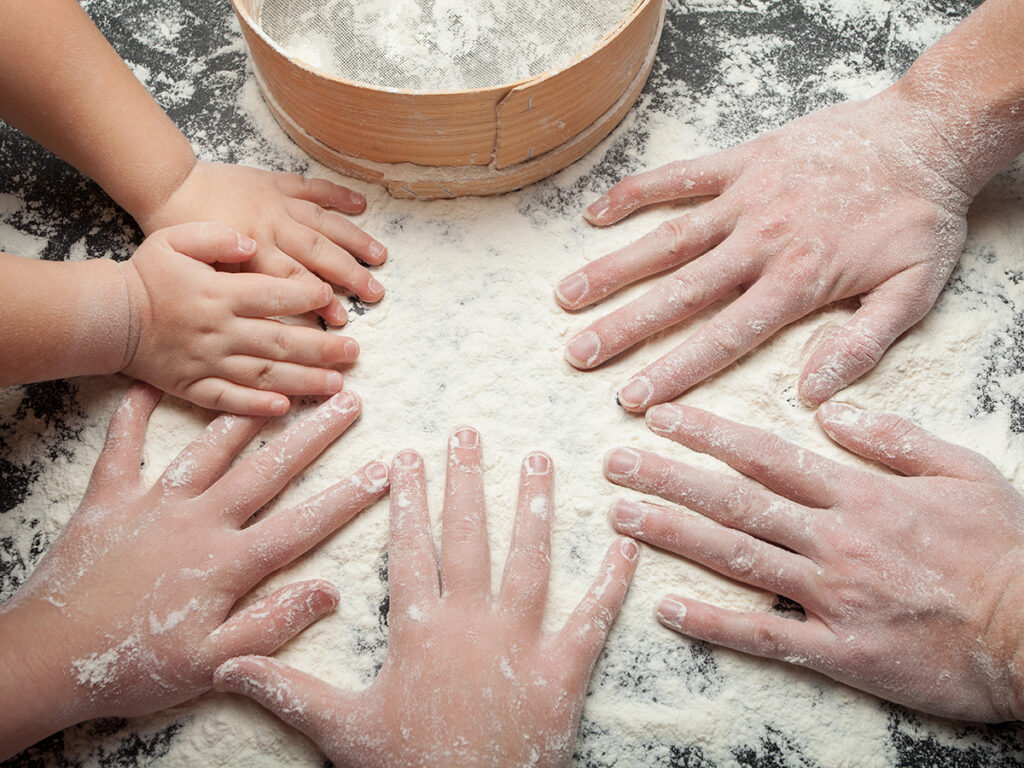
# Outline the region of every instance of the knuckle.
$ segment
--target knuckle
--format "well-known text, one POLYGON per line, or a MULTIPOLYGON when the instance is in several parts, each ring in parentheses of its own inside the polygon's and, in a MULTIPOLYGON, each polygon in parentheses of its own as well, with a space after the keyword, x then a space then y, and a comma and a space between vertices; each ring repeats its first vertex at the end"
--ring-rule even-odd
POLYGON ((268 390, 273 388, 273 384, 276 364, 270 361, 266 361, 258 365, 251 378, 253 386, 262 390, 268 390))
POLYGON ((684 216, 667 220, 659 224, 652 233, 656 242, 666 250, 672 253, 676 253, 684 248, 692 238, 693 228, 688 218, 684 216))
POLYGON ((670 287, 668 300, 671 306, 683 310, 702 306, 707 303, 707 286, 695 278, 684 269, 672 273, 668 278, 670 287))
POLYGON ((736 536, 727 550, 726 561, 730 573, 741 579, 752 577, 758 574, 760 570, 761 558, 757 549, 753 544, 753 540, 745 536, 736 536))

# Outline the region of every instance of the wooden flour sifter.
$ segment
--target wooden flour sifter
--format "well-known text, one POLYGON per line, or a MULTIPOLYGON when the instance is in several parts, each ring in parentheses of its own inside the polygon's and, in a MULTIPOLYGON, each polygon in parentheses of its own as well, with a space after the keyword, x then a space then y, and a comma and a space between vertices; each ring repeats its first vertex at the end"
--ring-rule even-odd
POLYGON ((638 97, 650 73, 664 21, 665 0, 518 0, 488 0, 507 17, 469 13, 475 5, 467 0, 232 0, 253 61, 257 81, 272 113, 292 139, 317 160, 346 175, 382 185, 395 197, 424 199, 495 194, 522 187, 562 169, 596 146, 622 119, 638 97), (396 13, 405 13, 404 23, 414 32, 417 13, 440 23, 431 30, 439 40, 400 36, 396 13), (344 37, 358 23, 382 37, 380 41, 344 37), (446 58, 441 38, 461 43, 466 49, 446 58), (438 76, 431 67, 450 63, 457 76, 438 76), (432 51, 433 60, 415 59, 416 51, 432 51), (512 52, 517 60, 506 66, 498 59, 512 52), (465 10, 438 12, 443 5, 465 10))

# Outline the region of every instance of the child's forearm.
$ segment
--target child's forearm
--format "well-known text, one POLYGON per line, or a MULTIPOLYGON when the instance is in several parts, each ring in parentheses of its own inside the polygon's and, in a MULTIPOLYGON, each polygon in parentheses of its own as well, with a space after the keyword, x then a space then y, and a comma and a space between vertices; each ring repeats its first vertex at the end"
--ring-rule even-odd
POLYGON ((912 113, 924 116, 941 138, 949 166, 959 169, 957 178, 948 179, 972 196, 997 172, 1024 150, 1024 39, 1020 36, 1024 25, 1024 0, 988 0, 952 32, 924 53, 894 88, 912 113))
POLYGON ((103 258, 63 264, 0 254, 0 385, 10 385, 79 375, 112 373, 122 370, 131 359, 138 336, 138 322, 133 320, 133 308, 124 274, 117 263, 103 258))
POLYGON ((196 161, 189 143, 104 38, 75 0, 6 0, 0 25, 0 117, 54 152, 101 185, 112 198, 139 221, 160 204, 183 182, 196 161))

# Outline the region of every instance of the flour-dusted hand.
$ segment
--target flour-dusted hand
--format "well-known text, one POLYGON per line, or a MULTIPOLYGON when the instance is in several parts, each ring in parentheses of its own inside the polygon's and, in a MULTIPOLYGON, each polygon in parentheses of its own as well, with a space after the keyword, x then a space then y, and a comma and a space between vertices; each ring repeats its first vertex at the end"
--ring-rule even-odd
POLYGON ((841 105, 810 114, 739 147, 687 162, 678 162, 623 180, 588 208, 587 219, 600 226, 612 224, 640 208, 665 201, 708 198, 627 247, 600 258, 559 282, 555 296, 565 309, 581 309, 638 280, 672 269, 646 293, 586 327, 569 341, 565 355, 575 367, 589 369, 719 301, 725 304, 676 348, 636 373, 618 392, 623 407, 634 412, 670 400, 745 354, 787 325, 830 303, 858 296, 861 305, 845 325, 816 347, 801 374, 800 395, 815 406, 872 368, 892 343, 929 311, 957 261, 965 239, 967 206, 983 183, 1024 148, 1024 54, 1014 30, 1024 25, 1024 6, 1017 0, 990 0, 955 31, 923 55, 899 83, 867 101, 841 105))
POLYGON ((202 406, 241 414, 280 415, 289 409, 288 395, 331 395, 342 389, 342 375, 336 368, 356 361, 359 349, 355 340, 316 329, 281 322, 275 317, 298 314, 326 306, 333 294, 323 282, 296 281, 256 274, 221 272, 212 265, 246 263, 255 251, 256 243, 218 223, 194 223, 159 230, 148 238, 124 266, 134 318, 129 360, 123 372, 202 406))
MULTIPOLYGON (((161 228, 191 221, 218 221, 255 240, 258 246, 256 253, 240 267, 245 270, 277 277, 298 279, 314 287, 324 281, 350 291, 362 301, 375 302, 383 298, 384 288, 361 262, 379 266, 387 258, 386 248, 342 214, 360 214, 366 207, 365 197, 347 188, 322 179, 307 179, 296 174, 272 172, 243 166, 197 161, 178 188, 154 210, 136 213, 136 217, 147 234, 161 228)), ((342 325, 348 321, 340 300, 332 294, 330 303, 317 310, 329 324, 342 325)))
POLYGON ((523 462, 516 519, 499 595, 492 597, 479 434, 468 427, 457 430, 450 441, 439 575, 429 521, 424 470, 420 457, 410 450, 399 453, 392 467, 391 526, 389 557, 389 643, 386 659, 375 682, 362 693, 344 691, 273 660, 255 657, 232 659, 216 671, 216 689, 246 694, 313 739, 337 765, 384 766, 557 766, 569 764, 589 675, 622 601, 635 566, 638 548, 630 539, 620 539, 610 547, 592 587, 558 634, 547 636, 541 630, 548 581, 553 482, 552 461, 542 453, 531 453, 523 462))
POLYGON ((828 402, 817 412, 820 424, 837 443, 900 474, 858 468, 833 461, 760 431, 687 406, 661 405, 647 411, 648 424, 657 433, 724 461, 748 477, 728 476, 632 449, 615 449, 606 459, 606 475, 614 482, 682 504, 699 515, 652 503, 619 501, 613 510, 617 530, 701 563, 729 577, 798 601, 806 613, 805 621, 769 614, 725 610, 682 595, 671 595, 657 607, 660 621, 681 633, 746 652, 806 666, 852 686, 928 712, 972 721, 1024 719, 1024 500, 985 457, 942 440, 900 418, 828 402))
POLYGON ((160 394, 146 385, 135 385, 118 408, 83 502, 21 589, 0 610, 0 757, 5 757, 66 726, 95 717, 143 715, 186 700, 211 688, 214 669, 225 660, 246 653, 269 653, 329 611, 339 601, 336 589, 324 581, 293 583, 231 615, 232 607, 265 577, 308 550, 385 492, 389 468, 376 461, 346 479, 293 507, 249 520, 358 417, 361 403, 352 393, 341 393, 296 422, 262 448, 231 466, 237 455, 258 433, 264 420, 223 415, 177 457, 151 489, 139 478, 145 429, 160 394))

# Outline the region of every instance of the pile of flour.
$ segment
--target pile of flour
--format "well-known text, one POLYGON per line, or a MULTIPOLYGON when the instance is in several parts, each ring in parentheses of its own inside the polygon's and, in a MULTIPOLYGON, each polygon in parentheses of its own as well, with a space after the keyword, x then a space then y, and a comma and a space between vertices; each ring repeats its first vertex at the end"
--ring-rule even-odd
POLYGON ((624 21, 637 0, 570 0, 368 0, 362 3, 345 0, 263 0, 258 21, 264 32, 290 56, 337 77, 385 88, 424 91, 488 88, 518 81, 564 66, 593 47, 624 21))

